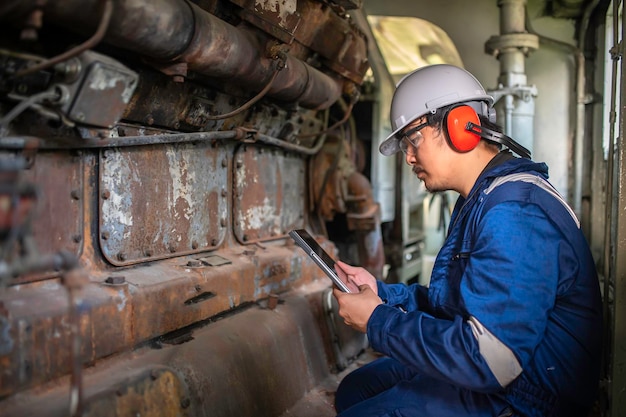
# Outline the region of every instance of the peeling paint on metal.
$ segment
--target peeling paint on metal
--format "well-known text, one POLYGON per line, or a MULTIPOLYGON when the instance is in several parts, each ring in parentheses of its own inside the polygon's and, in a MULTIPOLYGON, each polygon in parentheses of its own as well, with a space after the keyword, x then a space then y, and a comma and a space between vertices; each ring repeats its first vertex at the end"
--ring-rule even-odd
POLYGON ((117 309, 120 313, 121 312, 125 309, 127 301, 125 292, 123 289, 119 289, 121 290, 118 290, 119 300, 117 303, 117 309))
POLYGON ((122 100, 125 104, 128 104, 134 90, 134 83, 129 82, 132 78, 128 74, 119 72, 117 70, 104 67, 100 67, 93 72, 97 71, 96 75, 90 78, 89 89, 97 91, 104 91, 116 89, 119 82, 123 87, 121 96, 122 100))
MULTIPOLYGON (((191 214, 194 210, 194 200, 192 197, 193 185, 195 182, 195 171, 189 169, 188 153, 181 153, 172 147, 168 147, 166 153, 169 164, 169 173, 172 181, 171 182, 172 187, 171 194, 168 194, 168 201, 171 207, 175 208, 179 207, 178 202, 179 199, 184 200, 182 207, 182 214, 186 220, 190 220, 191 214)), ((174 213, 174 218, 179 219, 181 214, 177 209, 174 213)))
POLYGON ((107 189, 109 196, 106 202, 102 204, 102 213, 105 223, 114 229, 109 231, 110 237, 113 241, 120 241, 129 237, 130 235, 129 227, 133 225, 133 217, 130 208, 132 205, 132 194, 119 192, 125 190, 125 186, 131 179, 141 184, 141 180, 136 171, 131 166, 126 158, 119 152, 107 152, 107 170, 117 174, 106 177, 110 182, 104 184, 107 189))
POLYGON ((297 0, 255 0, 255 10, 267 10, 278 14, 278 16, 282 21, 286 21, 289 17, 295 13, 297 8, 297 0))
POLYGON ((245 217, 250 228, 255 229, 260 229, 272 222, 276 229, 279 229, 279 220, 275 213, 275 207, 271 201, 267 198, 264 198, 262 206, 254 206, 247 209, 245 217))

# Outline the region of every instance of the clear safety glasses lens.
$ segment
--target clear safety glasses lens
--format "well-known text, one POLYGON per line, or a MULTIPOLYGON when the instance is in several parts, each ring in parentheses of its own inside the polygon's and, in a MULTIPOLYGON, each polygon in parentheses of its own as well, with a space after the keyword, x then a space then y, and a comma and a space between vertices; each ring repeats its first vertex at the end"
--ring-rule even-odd
POLYGON ((401 150, 404 154, 411 153, 409 154, 414 154, 423 139, 423 136, 420 130, 427 126, 427 123, 423 123, 401 134, 399 146, 401 150))

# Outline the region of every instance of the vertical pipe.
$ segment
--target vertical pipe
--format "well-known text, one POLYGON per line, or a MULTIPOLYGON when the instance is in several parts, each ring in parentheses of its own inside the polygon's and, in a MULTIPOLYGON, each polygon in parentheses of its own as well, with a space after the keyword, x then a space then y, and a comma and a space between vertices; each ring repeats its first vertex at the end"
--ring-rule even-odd
MULTIPOLYGON (((612 226, 611 246, 606 250, 610 252, 612 272, 611 277, 614 281, 612 319, 612 342, 610 346, 612 355, 611 360, 610 385, 609 389, 610 415, 614 417, 622 417, 626 416, 626 362, 626 256, 622 256, 626 251, 626 148, 623 143, 626 133, 626 68, 622 57, 620 77, 619 104, 619 132, 614 148, 615 168, 612 172, 608 172, 608 177, 614 177, 615 183, 613 184, 614 198, 606 202, 613 207, 612 226)), ((621 38, 619 44, 623 45, 626 26, 626 15, 622 9, 620 14, 622 18, 621 25, 621 38)), ((604 296, 609 297, 609 293, 604 296)))
POLYGON ((491 49, 496 55, 500 63, 500 74, 498 80, 500 91, 491 92, 504 100, 498 100, 497 109, 504 114, 504 121, 499 122, 503 124, 505 134, 513 137, 532 152, 534 113, 533 87, 527 85, 527 79, 525 67, 526 54, 535 47, 535 35, 528 35, 525 30, 525 12, 526 0, 499 0, 498 5, 500 9, 500 35, 493 37, 487 42, 487 49, 491 49))

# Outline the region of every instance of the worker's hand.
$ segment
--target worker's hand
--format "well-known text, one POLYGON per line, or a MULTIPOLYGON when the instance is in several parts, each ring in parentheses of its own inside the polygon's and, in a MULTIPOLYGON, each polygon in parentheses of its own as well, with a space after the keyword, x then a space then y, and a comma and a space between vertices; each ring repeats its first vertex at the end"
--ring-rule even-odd
POLYGON ((374 293, 376 296, 378 293, 378 289, 376 279, 374 276, 365 269, 361 267, 356 267, 352 266, 340 261, 337 261, 336 264, 347 275, 348 282, 353 283, 358 287, 363 285, 367 285, 374 293))
POLYGON ((378 305, 383 303, 381 299, 376 295, 369 285, 364 284, 359 287, 360 292, 356 293, 343 293, 339 288, 334 288, 333 293, 338 302, 339 308, 339 315, 343 318, 345 323, 356 330, 361 332, 366 333, 367 329, 367 324, 374 310, 378 305))

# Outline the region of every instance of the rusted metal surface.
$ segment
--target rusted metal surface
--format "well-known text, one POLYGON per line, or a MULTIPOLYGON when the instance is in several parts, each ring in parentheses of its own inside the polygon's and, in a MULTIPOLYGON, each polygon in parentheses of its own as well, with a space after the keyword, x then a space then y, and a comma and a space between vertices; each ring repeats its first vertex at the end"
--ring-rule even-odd
POLYGON ((100 246, 107 260, 116 265, 126 265, 150 259, 159 259, 204 251, 215 248, 224 240, 228 218, 227 205, 229 194, 227 185, 229 160, 227 147, 214 147, 209 144, 194 144, 166 145, 159 147, 151 147, 104 150, 100 156, 100 246))
MULTIPOLYGON (((79 257, 84 239, 83 223, 84 219, 84 207, 85 199, 83 181, 83 175, 84 161, 81 154, 73 151, 56 153, 48 152, 38 152, 33 168, 21 172, 20 177, 23 182, 37 185, 39 196, 36 206, 32 226, 32 234, 38 253, 43 254, 61 251, 65 251, 79 257), (63 177, 63 181, 58 180, 63 177)), ((28 278, 36 278, 35 275, 28 278)))
MULTIPOLYGON (((340 6, 315 1, 135 0, 116 1, 103 43, 70 61, 20 77, 15 74, 54 57, 93 34, 102 17, 102 0, 9 0, 0 5, 0 17, 8 34, 27 17, 28 27, 16 27, 17 40, 29 35, 32 50, 11 38, 0 40, 0 76, 13 76, 18 82, 2 84, 0 112, 23 104, 23 112, 1 126, 0 134, 20 138, 36 135, 41 146, 31 167, 14 167, 25 184, 42 190, 41 203, 32 234, 41 253, 36 262, 50 267, 37 280, 10 276, 0 289, 0 415, 70 416, 143 415, 280 416, 299 403, 337 369, 332 341, 337 339, 337 328, 331 329, 319 297, 331 284, 323 274, 286 236, 291 229, 310 227, 311 159, 324 144, 335 114, 345 113, 346 106, 330 109, 343 96, 353 99, 367 67, 364 39, 340 6), (52 88, 66 93, 60 103, 26 101, 52 88)), ((4 231, 16 231, 13 216, 3 219, 4 231)), ((316 417, 334 415, 330 400, 316 417)), ((335 245, 320 236, 322 245, 336 255, 335 245)), ((343 166, 334 184, 346 186, 343 166)))
MULTIPOLYGON (((261 1, 245 0, 230 0, 243 8, 242 18, 247 21, 285 43, 291 44, 294 40, 308 49, 313 50, 325 59, 325 63, 336 72, 356 83, 361 83, 368 67, 367 48, 366 36, 345 18, 329 12, 328 5, 321 2, 288 0, 284 1, 268 0, 261 1)), ((298 57, 297 44, 294 49, 294 53, 298 57)))
POLYGON ((349 230, 354 231, 355 233, 359 255, 360 264, 376 277, 382 277, 385 260, 381 227, 381 221, 380 206, 374 199, 371 184, 365 176, 358 172, 354 172, 347 179, 347 186, 349 193, 347 208, 347 221, 349 230))
POLYGON ((138 77, 136 73, 118 62, 104 55, 89 51, 85 51, 80 56, 69 61, 64 64, 57 64, 57 68, 66 74, 62 83, 56 85, 60 95, 59 100, 62 104, 62 110, 67 113, 67 117, 71 120, 93 126, 107 127, 111 128, 117 123, 124 112, 136 87, 138 77))
POLYGON ((354 233, 356 239, 359 258, 357 262, 375 276, 382 277, 385 260, 381 227, 380 208, 378 203, 374 200, 371 183, 364 175, 357 171, 348 145, 337 137, 331 136, 320 153, 315 156, 314 163, 310 165, 312 198, 315 203, 314 208, 324 219, 331 220, 339 213, 346 214, 347 229, 354 233))
MULTIPOLYGON (((216 266, 189 267, 185 259, 172 259, 121 272, 91 271, 89 284, 80 291, 80 321, 81 351, 85 365, 97 363, 99 359, 131 349, 136 346, 251 302, 265 298, 271 293, 281 293, 292 287, 295 282, 301 285, 317 281, 327 287, 330 283, 316 265, 291 244, 287 246, 274 246, 263 249, 245 250, 241 247, 214 252, 230 262, 216 266)), ((0 303, 4 306, 8 329, 4 348, 11 346, 6 354, 0 356, 0 396, 4 397, 68 374, 71 368, 70 354, 71 332, 67 324, 69 320, 69 299, 67 290, 59 282, 52 280, 7 288, 0 293, 0 303)))
POLYGON ((297 155, 279 149, 245 145, 237 149, 234 156, 234 181, 233 232, 240 243, 252 243, 286 236, 290 230, 302 227, 305 219, 303 215, 306 206, 305 185, 305 161, 297 155))
POLYGON ((232 2, 243 8, 242 15, 243 19, 283 42, 287 44, 291 44, 294 38, 294 33, 301 21, 301 17, 297 7, 298 0, 287 0, 283 1, 269 0, 232 0, 232 2))
POLYGON ((354 25, 349 21, 330 11, 325 3, 314 1, 299 2, 300 14, 304 17, 296 33, 296 41, 319 54, 327 65, 334 71, 355 83, 360 84, 369 66, 367 51, 367 41, 365 35, 354 25))
MULTIPOLYGON (((130 0, 116 4, 105 41, 119 47, 141 54, 150 60, 154 60, 157 67, 168 68, 175 64, 182 64, 175 75, 186 77, 186 68, 208 76, 222 78, 228 82, 234 82, 259 91, 269 83, 276 70, 275 57, 267 55, 265 42, 259 42, 257 33, 239 29, 205 11, 192 3, 173 0, 160 0, 156 3, 146 0, 130 0), (136 31, 138 21, 145 30, 136 31)), ((326 108, 333 104, 341 95, 344 83, 339 75, 331 76, 286 53, 284 66, 272 84, 268 96, 283 100, 294 101, 307 108, 326 108)), ((99 20, 98 0, 56 0, 46 2, 43 8, 45 20, 86 33, 92 33, 99 20), (78 16, 76 10, 85 11, 78 16)), ((1 20, 36 8, 36 3, 26 2, 21 5, 9 5, 5 15, 0 15, 1 20)), ((363 75, 367 67, 360 68, 363 75)))
POLYGON ((193 416, 194 412, 186 385, 180 375, 169 369, 161 367, 153 367, 142 372, 123 384, 119 384, 117 388, 108 390, 94 397, 88 404, 82 415, 86 417, 100 417, 128 415, 158 417, 178 416, 182 417, 193 416))
MULTIPOLYGON (((186 413, 193 415, 230 416, 234 415, 277 416, 294 404, 306 393, 330 376, 330 358, 325 354, 330 349, 323 344, 319 326, 325 318, 316 316, 320 311, 310 306, 320 304, 321 291, 329 286, 326 278, 311 283, 307 290, 288 293, 281 296, 282 301, 272 310, 262 307, 252 307, 226 318, 187 329, 189 336, 180 343, 158 343, 125 355, 99 360, 92 357, 84 371, 85 415, 92 416, 117 415, 130 415, 140 409, 154 410, 161 406, 167 411, 186 413)), ((22 416, 31 413, 41 416, 67 416, 69 388, 66 380, 32 390, 25 390, 3 402, 3 416, 22 416)), ((116 333, 127 332, 129 327, 117 327, 117 322, 101 323, 113 319, 112 312, 91 311, 81 319, 85 336, 84 349, 116 333)), ((60 322, 56 328, 47 322, 49 343, 68 342, 66 332, 60 322)), ((130 290, 127 295, 110 297, 110 303, 124 311, 130 308, 129 298, 134 297, 130 290)), ((42 372, 41 367, 52 368, 51 358, 41 358, 28 368, 31 377, 42 372)), ((297 270, 309 277, 318 270, 316 266, 298 263, 297 270)), ((8 379, 2 379, 3 395, 18 388, 7 383, 8 379)), ((15 369, 16 363, 2 362, 4 370, 15 369)), ((31 351, 32 347, 21 354, 22 363, 31 351)), ((58 352, 51 351, 57 357, 64 357, 60 344, 58 352)), ((147 315, 147 311, 136 311, 132 316, 147 315)), ((51 315, 52 311, 45 310, 40 316, 51 315)), ((15 316, 21 312, 11 306, 15 316)), ((29 325, 24 319, 22 327, 29 325)), ((189 306, 182 306, 192 313, 189 306)), ((145 323, 136 322, 137 327, 145 323)))

